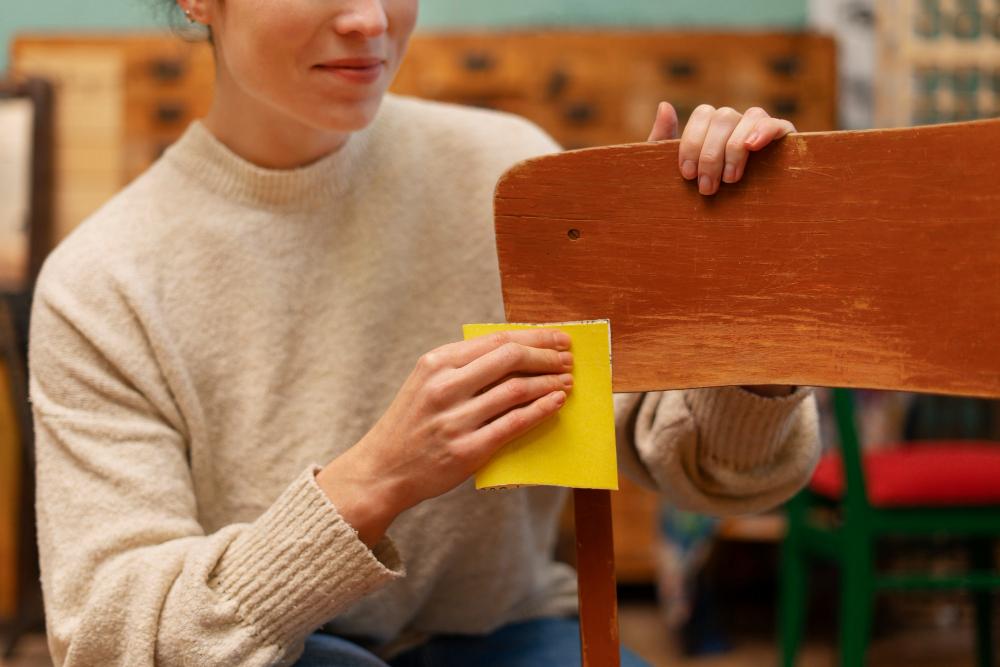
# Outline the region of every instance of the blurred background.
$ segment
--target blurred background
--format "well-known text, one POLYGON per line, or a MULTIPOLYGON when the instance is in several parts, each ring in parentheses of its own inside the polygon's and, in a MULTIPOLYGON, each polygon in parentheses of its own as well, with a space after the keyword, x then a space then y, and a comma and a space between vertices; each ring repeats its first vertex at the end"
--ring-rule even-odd
MULTIPOLYGON (((752 665, 790 663, 793 651, 805 665, 864 664, 865 658, 846 658, 843 628, 859 617, 873 619, 861 651, 870 665, 997 665, 991 591, 998 586, 995 533, 1000 532, 1000 465, 995 454, 1000 436, 1000 410, 995 402, 880 392, 821 392, 825 460, 812 486, 788 506, 766 514, 720 520, 676 510, 626 482, 613 501, 623 640, 654 665, 752 665), (851 546, 852 518, 867 526, 887 512, 906 513, 906 527, 878 540, 874 561, 887 578, 848 582, 839 566, 851 546), (949 452, 976 444, 974 467, 994 466, 996 484, 946 500, 949 522, 975 527, 956 537, 941 529, 941 485, 963 488, 962 472, 951 467, 949 452), (867 605, 843 601, 850 586, 859 586, 867 605)), ((417 33, 393 89, 404 94, 509 111, 533 119, 568 149, 645 140, 659 100, 673 102, 683 122, 697 104, 759 106, 807 131, 896 127, 1000 117, 1000 0, 624 0, 614 3, 597 0, 423 0, 417 33)), ((0 14, 0 398, 0 665, 47 665, 33 534, 31 425, 25 389, 27 315, 33 278, 47 252, 76 225, 153 162, 211 102, 213 71, 210 47, 175 18, 155 9, 153 0, 47 0, 5 3, 0 14)), ((572 521, 566 518, 559 556, 572 561, 572 521)))

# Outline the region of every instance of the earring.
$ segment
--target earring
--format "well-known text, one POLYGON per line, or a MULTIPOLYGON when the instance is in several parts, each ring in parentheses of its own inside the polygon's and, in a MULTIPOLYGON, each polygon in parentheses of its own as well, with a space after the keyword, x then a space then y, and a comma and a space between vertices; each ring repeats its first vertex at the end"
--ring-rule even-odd
POLYGON ((194 18, 190 12, 190 10, 185 9, 184 12, 185 17, 187 18, 188 22, 192 24, 196 22, 194 18))

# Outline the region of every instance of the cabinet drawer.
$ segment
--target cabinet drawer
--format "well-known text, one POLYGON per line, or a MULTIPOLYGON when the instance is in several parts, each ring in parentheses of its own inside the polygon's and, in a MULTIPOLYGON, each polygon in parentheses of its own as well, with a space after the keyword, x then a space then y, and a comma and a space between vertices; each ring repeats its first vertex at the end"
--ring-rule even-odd
POLYGON ((523 95, 538 85, 539 77, 538 65, 529 49, 519 48, 515 41, 501 37, 479 38, 474 36, 415 38, 397 81, 397 87, 412 86, 419 95, 431 98, 486 97, 510 97, 523 95))

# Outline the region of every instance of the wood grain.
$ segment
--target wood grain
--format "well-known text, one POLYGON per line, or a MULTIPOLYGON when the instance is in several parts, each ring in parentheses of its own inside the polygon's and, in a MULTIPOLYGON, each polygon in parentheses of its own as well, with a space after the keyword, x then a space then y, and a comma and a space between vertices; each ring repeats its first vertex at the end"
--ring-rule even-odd
POLYGON ((18 560, 21 507, 21 438, 17 415, 14 409, 15 401, 12 378, 7 360, 0 354, 0 620, 8 620, 14 617, 18 607, 19 584, 18 580, 19 564, 18 560))
POLYGON ((574 489, 573 498, 575 516, 577 569, 579 586, 579 605, 581 636, 582 667, 617 667, 620 663, 619 630, 617 610, 615 568, 612 529, 611 494, 608 490, 574 489))
POLYGON ((587 149, 533 159, 512 168, 497 185, 495 216, 499 259, 508 321, 533 322, 607 318, 611 320, 615 392, 766 383, 878 388, 1000 397, 1000 160, 1000 119, 907 129, 795 134, 752 156, 744 180, 706 198, 678 174, 676 141, 587 149))

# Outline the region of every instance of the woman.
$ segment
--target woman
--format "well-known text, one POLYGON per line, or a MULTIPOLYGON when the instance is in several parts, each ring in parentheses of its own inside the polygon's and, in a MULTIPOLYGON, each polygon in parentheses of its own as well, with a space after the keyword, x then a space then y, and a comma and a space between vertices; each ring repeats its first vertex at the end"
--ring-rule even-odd
MULTIPOLYGON (((55 664, 331 664, 573 664, 577 659, 574 574, 550 558, 565 492, 550 487, 477 494, 467 479, 498 447, 557 411, 571 388, 572 353, 564 335, 540 330, 454 343, 463 322, 502 320, 492 229, 491 194, 499 174, 521 159, 559 149, 539 128, 513 116, 385 95, 416 19, 417 0, 177 0, 190 19, 210 27, 218 66, 214 106, 154 166, 79 227, 49 258, 38 284, 31 328, 32 395, 37 429, 39 535, 50 644, 55 664)), ((803 389, 757 386, 618 397, 621 459, 632 474, 686 508, 716 512, 754 511, 781 502, 805 481, 817 456, 813 398, 803 389)), ((684 130, 680 169, 706 196, 741 177, 748 154, 794 129, 767 114, 700 107, 684 130)), ((669 138, 677 116, 666 103, 658 109, 650 140, 669 138)))

